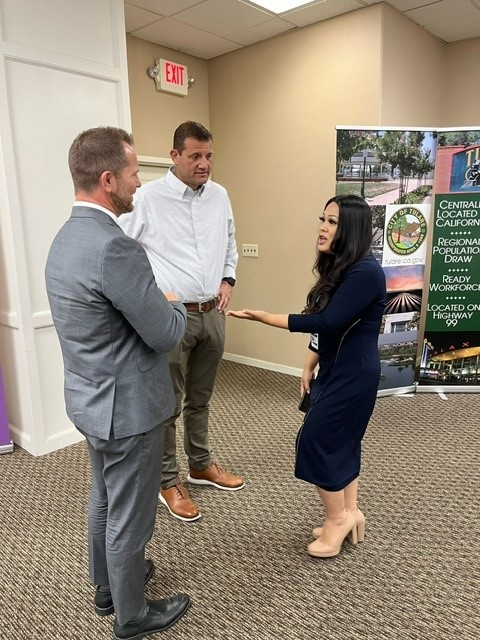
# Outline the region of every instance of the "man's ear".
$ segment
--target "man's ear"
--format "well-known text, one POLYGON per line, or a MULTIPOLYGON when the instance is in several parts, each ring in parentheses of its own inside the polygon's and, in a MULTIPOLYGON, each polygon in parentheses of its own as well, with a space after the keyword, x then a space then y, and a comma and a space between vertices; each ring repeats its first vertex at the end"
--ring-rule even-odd
POLYGON ((170 152, 170 156, 172 160, 175 165, 178 163, 178 159, 180 155, 180 154, 177 149, 172 149, 170 152))
POLYGON ((99 185, 105 192, 109 193, 112 191, 113 185, 115 178, 114 174, 110 171, 104 171, 101 175, 99 181, 99 185))

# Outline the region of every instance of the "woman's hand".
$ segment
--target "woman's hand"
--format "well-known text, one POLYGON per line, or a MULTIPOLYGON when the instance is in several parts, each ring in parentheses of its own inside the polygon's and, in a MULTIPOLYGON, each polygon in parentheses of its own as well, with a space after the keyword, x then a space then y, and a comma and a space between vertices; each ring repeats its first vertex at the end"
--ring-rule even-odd
POLYGON ((226 312, 226 315, 242 319, 257 321, 267 325, 279 328, 286 329, 288 328, 288 314, 274 314, 261 310, 256 310, 244 309, 242 310, 230 310, 226 312))
POLYGON ((244 310, 228 310, 225 315, 243 319, 253 320, 262 322, 262 316, 266 316, 266 311, 256 310, 242 309, 244 310))
POLYGON ((303 370, 302 375, 300 383, 300 395, 303 395, 305 392, 310 393, 312 380, 314 379, 314 372, 312 371, 307 371, 303 370))
POLYGON ((300 393, 302 396, 305 392, 310 393, 312 380, 314 379, 315 374, 315 370, 319 363, 319 357, 317 353, 311 350, 308 350, 305 360, 300 383, 300 393))

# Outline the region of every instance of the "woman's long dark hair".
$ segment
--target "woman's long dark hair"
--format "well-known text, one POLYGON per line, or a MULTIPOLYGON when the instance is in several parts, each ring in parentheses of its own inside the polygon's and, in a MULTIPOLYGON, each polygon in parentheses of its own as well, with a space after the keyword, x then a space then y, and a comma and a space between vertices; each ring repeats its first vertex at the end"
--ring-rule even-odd
POLYGON ((317 281, 308 293, 303 314, 317 313, 324 309, 343 278, 347 269, 370 253, 372 240, 372 212, 368 204, 361 197, 354 195, 334 196, 328 200, 324 209, 326 209, 330 203, 335 202, 339 208, 339 216, 337 230, 331 245, 332 253, 317 252, 317 258, 312 271, 318 276, 317 281))

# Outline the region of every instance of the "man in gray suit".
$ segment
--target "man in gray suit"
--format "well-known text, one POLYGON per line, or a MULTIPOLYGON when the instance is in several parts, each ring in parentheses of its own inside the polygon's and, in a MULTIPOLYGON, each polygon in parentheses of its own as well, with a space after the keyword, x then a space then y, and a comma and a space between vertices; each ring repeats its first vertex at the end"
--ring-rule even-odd
POLYGON ((95 609, 101 615, 116 613, 112 636, 118 640, 136 640, 171 627, 190 607, 190 596, 181 594, 160 600, 145 600, 144 585, 153 573, 153 563, 145 558, 145 546, 153 534, 161 475, 163 443, 163 422, 172 414, 175 404, 166 355, 184 337, 187 311, 174 295, 158 289, 146 254, 138 243, 124 234, 116 221, 120 214, 133 210, 133 194, 140 185, 137 160, 131 136, 120 128, 100 127, 80 133, 70 147, 69 164, 75 190, 75 202, 71 216, 53 240, 46 266, 46 286, 53 319, 60 341, 64 364, 66 409, 70 419, 87 440, 92 468, 92 487, 89 504, 89 562, 91 579, 96 586, 95 609))

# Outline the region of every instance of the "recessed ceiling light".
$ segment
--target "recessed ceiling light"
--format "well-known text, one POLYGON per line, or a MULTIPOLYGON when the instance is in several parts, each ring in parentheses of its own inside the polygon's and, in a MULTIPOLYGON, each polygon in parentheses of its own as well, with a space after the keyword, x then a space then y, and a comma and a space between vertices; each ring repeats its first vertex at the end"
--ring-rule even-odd
POLYGON ((266 0, 254 0, 249 3, 256 5, 260 6, 260 7, 277 14, 280 14, 293 9, 309 4, 319 4, 327 0, 321 0, 316 2, 312 2, 312 0, 266 0))

